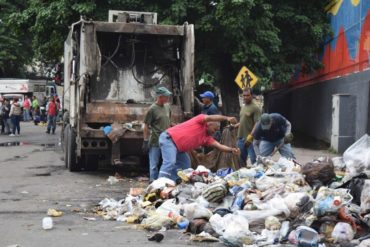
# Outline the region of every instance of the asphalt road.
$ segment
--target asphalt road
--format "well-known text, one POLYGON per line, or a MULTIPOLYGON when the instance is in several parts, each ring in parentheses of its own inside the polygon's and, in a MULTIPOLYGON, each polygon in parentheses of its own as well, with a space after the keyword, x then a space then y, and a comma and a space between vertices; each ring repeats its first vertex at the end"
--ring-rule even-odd
MULTIPOLYGON (((148 232, 141 230, 131 229, 130 225, 114 221, 106 221, 93 214, 91 210, 100 201, 106 197, 110 198, 121 199, 125 197, 130 187, 145 187, 146 183, 128 178, 114 185, 110 185, 106 181, 109 175, 113 175, 115 171, 107 169, 96 172, 87 172, 71 173, 65 169, 59 142, 59 131, 54 135, 45 134, 45 127, 35 126, 30 123, 21 123, 21 135, 17 137, 0 136, 0 247, 16 245, 23 247, 33 247, 53 246, 57 247, 76 246, 146 246, 150 245, 173 246, 187 246, 196 244, 189 242, 187 236, 176 230, 166 231, 164 239, 160 244, 147 241, 148 232), (54 228, 50 230, 42 230, 42 220, 49 208, 60 210, 64 213, 61 217, 53 218, 54 228), (83 217, 95 217, 97 221, 88 221, 83 217)), ((201 246, 208 246, 208 244, 201 244, 201 246)))
MULTIPOLYGON (((21 135, 18 137, 0 136, 0 247, 7 246, 35 247, 52 246, 60 247, 73 246, 137 246, 157 245, 166 246, 186 246, 190 245, 205 246, 221 246, 221 244, 194 243, 189 241, 187 236, 176 230, 165 231, 165 238, 160 244, 147 241, 148 232, 132 229, 130 225, 114 221, 105 221, 91 211, 98 202, 105 198, 123 199, 131 187, 146 187, 145 182, 139 182, 135 179, 128 178, 114 185, 107 184, 107 176, 115 174, 112 169, 99 170, 98 172, 85 172, 71 173, 65 169, 59 138, 59 128, 56 135, 49 135, 45 133, 45 127, 35 126, 31 123, 21 123, 21 135), (63 216, 54 219, 54 229, 46 231, 42 229, 42 220, 49 208, 52 208, 63 211, 63 216), (95 217, 97 221, 87 221, 83 217, 95 217)), ((297 158, 303 163, 315 157, 328 154, 327 152, 296 149, 297 158)))

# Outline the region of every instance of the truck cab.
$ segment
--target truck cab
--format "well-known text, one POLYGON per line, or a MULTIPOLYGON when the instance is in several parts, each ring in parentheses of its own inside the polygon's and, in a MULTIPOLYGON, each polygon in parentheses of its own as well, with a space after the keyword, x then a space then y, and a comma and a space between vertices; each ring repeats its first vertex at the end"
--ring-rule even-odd
POLYGON ((172 112, 172 122, 183 122, 185 112, 191 115, 193 111, 194 63, 194 26, 187 23, 183 25, 157 25, 157 14, 145 12, 115 11, 109 11, 109 22, 81 20, 73 24, 65 44, 64 59, 63 131, 62 138, 64 149, 66 167, 72 171, 97 169, 99 160, 106 159, 113 165, 124 165, 134 160, 139 165, 143 165, 141 150, 143 138, 142 128, 144 117, 149 107, 155 100, 155 89, 163 85, 174 93, 170 101, 172 112), (120 135, 114 140, 109 139, 102 129, 108 126, 116 127, 122 130, 120 135))

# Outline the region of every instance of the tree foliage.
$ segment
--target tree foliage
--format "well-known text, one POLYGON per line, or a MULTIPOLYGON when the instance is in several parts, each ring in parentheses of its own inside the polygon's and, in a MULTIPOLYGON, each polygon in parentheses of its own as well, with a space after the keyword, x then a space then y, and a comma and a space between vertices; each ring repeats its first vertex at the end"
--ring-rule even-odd
POLYGON ((29 43, 30 38, 21 28, 13 29, 13 26, 9 22, 9 17, 11 13, 16 12, 25 7, 22 5, 22 1, 12 1, 0 0, 0 77, 12 77, 21 76, 25 69, 25 64, 29 63, 32 58, 32 56, 29 50, 28 41, 29 43))
MULTIPOLYGON (((198 80, 204 74, 210 74, 214 76, 216 82, 221 85, 232 82, 237 72, 242 65, 246 65, 261 78, 262 84, 267 85, 273 81, 283 83, 289 81, 297 66, 303 65, 304 72, 309 72, 321 66, 320 62, 317 56, 324 36, 328 35, 330 30, 324 10, 327 1, 315 0, 308 1, 296 0, 217 0, 213 1, 205 0, 109 0, 105 1, 87 0, 83 1, 71 0, 26 0, 20 11, 16 11, 9 0, 0 0, 7 9, 5 16, 8 23, 7 28, 15 29, 14 35, 4 36, 4 30, 0 29, 0 45, 4 45, 2 39, 9 39, 7 43, 13 48, 18 46, 20 54, 22 50, 32 51, 32 57, 36 59, 47 63, 59 61, 63 53, 63 43, 68 32, 68 26, 79 19, 81 15, 97 20, 107 20, 108 9, 116 9, 158 12, 159 22, 163 24, 181 24, 186 21, 195 24, 196 46, 196 75, 198 80), (26 34, 29 41, 27 49, 21 45, 18 38, 26 34)), ((21 61, 16 51, 12 55, 0 53, 0 67, 5 57, 13 61, 21 61)), ((8 47, 5 51, 10 52, 8 47)))

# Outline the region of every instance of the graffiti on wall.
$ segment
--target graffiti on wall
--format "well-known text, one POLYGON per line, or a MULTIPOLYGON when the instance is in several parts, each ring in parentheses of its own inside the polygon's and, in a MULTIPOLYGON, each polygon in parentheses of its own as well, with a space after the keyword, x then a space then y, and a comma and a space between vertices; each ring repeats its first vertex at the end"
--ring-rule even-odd
POLYGON ((334 78, 344 76, 353 73, 362 71, 370 68, 370 0, 333 0, 326 10, 330 18, 330 22, 333 32, 333 36, 326 41, 323 52, 321 56, 324 67, 315 73, 308 75, 297 74, 292 82, 293 85, 319 82, 334 78))

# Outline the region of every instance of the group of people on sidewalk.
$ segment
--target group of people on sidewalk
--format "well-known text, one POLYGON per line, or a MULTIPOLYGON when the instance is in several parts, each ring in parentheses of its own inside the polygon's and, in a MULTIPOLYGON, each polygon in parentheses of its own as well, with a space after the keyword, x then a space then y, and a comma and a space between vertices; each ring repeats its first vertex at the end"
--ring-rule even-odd
POLYGON ((252 164, 254 164, 258 156, 268 156, 274 153, 275 148, 282 156, 294 159, 294 154, 290 144, 292 140, 291 125, 289 121, 281 115, 277 113, 270 114, 266 113, 263 114, 253 98, 252 90, 249 88, 243 90, 243 98, 244 104, 240 111, 240 122, 234 117, 220 115, 217 106, 213 103, 214 93, 207 91, 200 95, 202 102, 198 101, 202 109, 200 114, 180 124, 171 123, 171 111, 168 102, 172 94, 166 87, 159 87, 156 91, 156 102, 152 104, 147 113, 144 122, 144 140, 142 149, 145 154, 149 154, 150 182, 162 177, 166 177, 175 181, 178 179, 177 172, 191 167, 190 158, 187 152, 202 146, 206 146, 218 149, 223 152, 229 152, 240 156, 241 167, 246 166, 248 155, 252 164), (228 121, 230 128, 238 128, 238 135, 236 147, 228 147, 218 142, 214 137, 216 132, 220 130, 220 121, 228 121), (162 163, 160 167, 160 158, 162 158, 162 163))
MULTIPOLYGON (((20 124, 21 120, 27 122, 33 120, 36 125, 43 120, 41 116, 42 114, 38 100, 34 95, 32 98, 32 100, 25 96, 23 103, 20 103, 18 98, 14 98, 11 103, 9 99, 0 99, 0 114, 1 134, 5 134, 11 136, 16 136, 20 135, 20 124)), ((56 126, 56 120, 60 106, 60 102, 57 97, 51 96, 48 101, 45 96, 44 99, 45 103, 42 104, 46 110, 46 114, 47 120, 45 119, 48 123, 46 133, 51 134, 49 133, 55 134, 56 126)))

